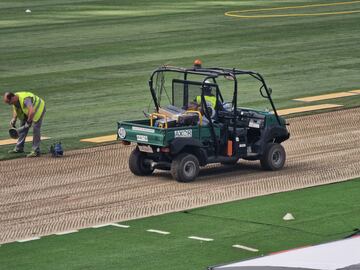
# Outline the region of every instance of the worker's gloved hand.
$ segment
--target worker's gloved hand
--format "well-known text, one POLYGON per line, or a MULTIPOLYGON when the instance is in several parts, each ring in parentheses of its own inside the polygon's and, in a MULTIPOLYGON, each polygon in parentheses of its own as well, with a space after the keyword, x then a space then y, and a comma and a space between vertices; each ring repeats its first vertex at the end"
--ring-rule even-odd
POLYGON ((32 124, 31 120, 30 122, 28 121, 26 122, 25 123, 24 127, 26 128, 30 128, 32 124))
POLYGON ((11 127, 14 127, 16 123, 16 118, 12 118, 9 124, 10 124, 11 127))

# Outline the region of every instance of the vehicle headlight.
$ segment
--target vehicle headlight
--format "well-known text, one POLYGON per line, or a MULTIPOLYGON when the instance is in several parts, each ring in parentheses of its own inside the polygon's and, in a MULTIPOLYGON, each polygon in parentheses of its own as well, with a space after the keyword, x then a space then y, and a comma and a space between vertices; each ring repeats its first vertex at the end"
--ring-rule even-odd
POLYGON ((120 129, 119 127, 118 134, 121 139, 124 139, 126 136, 126 131, 122 126, 120 129))

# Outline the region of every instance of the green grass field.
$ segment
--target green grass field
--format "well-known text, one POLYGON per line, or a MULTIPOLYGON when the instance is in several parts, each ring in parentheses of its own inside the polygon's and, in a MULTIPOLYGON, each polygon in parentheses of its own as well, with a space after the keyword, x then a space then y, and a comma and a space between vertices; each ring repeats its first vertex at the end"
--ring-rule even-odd
MULTIPOLYGON (((66 149, 85 146, 78 139, 114 133, 117 121, 141 116, 150 101, 147 80, 154 69, 164 64, 190 67, 195 58, 203 59, 204 66, 234 67, 257 71, 264 75, 274 92, 273 97, 279 108, 299 106, 303 104, 290 100, 293 98, 359 88, 360 44, 360 13, 338 15, 244 19, 223 15, 228 11, 318 4, 323 2, 338 3, 326 1, 200 1, 187 0, 171 1, 132 1, 52 0, 18 1, 0 1, 0 92, 30 90, 44 98, 47 104, 47 112, 42 133, 56 140, 64 140, 66 149), (25 9, 31 9, 32 13, 25 13, 25 9)), ((308 7, 304 9, 274 10, 248 13, 252 15, 335 12, 360 9, 360 2, 355 1, 350 4, 308 7)), ((11 109, 3 103, 0 107, 0 139, 8 138, 7 132, 11 109)), ((245 104, 254 104, 259 99, 257 89, 241 89, 244 93, 243 99, 245 104)), ((348 106, 359 106, 358 97, 341 100, 348 106)), ((0 158, 10 158, 6 153, 10 146, 0 146, 0 158)))
MULTIPOLYGON (((360 52, 360 13, 335 14, 360 10, 360 1, 351 1, 347 4, 335 4, 342 1, 297 1, 279 1, 263 0, 249 1, 139 0, 135 1, 125 0, 36 0, 32 1, 2 0, 0 6, 0 92, 29 90, 44 98, 47 105, 47 112, 43 127, 43 134, 53 139, 42 142, 44 152, 54 140, 61 140, 66 150, 91 145, 78 142, 82 138, 115 133, 117 120, 138 118, 151 101, 147 82, 152 70, 164 64, 190 67, 195 58, 203 59, 204 66, 233 67, 260 72, 272 88, 274 101, 279 109, 305 105, 290 99, 359 88, 360 52), (321 4, 331 5, 292 9, 251 12, 246 15, 280 15, 306 13, 329 13, 328 15, 268 18, 241 18, 224 16, 229 11, 321 4), (31 9, 32 13, 25 13, 25 9, 31 9)), ((360 179, 343 183, 279 194, 126 222, 131 227, 127 229, 112 227, 82 230, 78 233, 61 236, 48 236, 33 242, 4 244, 0 248, 0 269, 55 269, 203 269, 207 266, 257 256, 271 252, 343 238, 360 225, 360 206, 358 198, 360 179), (257 253, 232 248, 232 244, 240 244, 259 249, 257 253), (191 235, 213 238, 211 243, 187 239, 191 235), (160 235, 146 232, 147 228, 169 231, 171 235, 160 235), (295 215, 296 221, 284 222, 281 217, 289 211, 295 215)), ((7 131, 10 118, 10 106, 0 104, 0 140, 8 138, 7 131)), ((258 89, 247 89, 240 86, 245 105, 258 104, 258 89)), ((342 104, 347 107, 360 106, 360 96, 338 99, 333 101, 315 102, 311 104, 329 103, 342 104)), ((6 153, 13 146, 0 146, 0 159, 13 158, 6 153)))
POLYGON ((139 270, 172 269, 176 270, 203 269, 208 266, 259 256, 273 252, 326 242, 348 236, 360 225, 360 204, 358 198, 358 192, 360 188, 360 178, 346 182, 290 192, 276 194, 169 214, 121 223, 131 226, 127 229, 110 226, 95 229, 91 228, 67 235, 57 236, 48 236, 31 242, 3 244, 0 248, 0 261, 1 269, 21 270, 64 269, 95 269, 134 269, 139 270), (234 243, 258 249, 258 252, 254 252, 233 248, 234 243), (189 235, 214 239, 210 242, 192 240, 189 235), (285 221, 281 218, 290 211, 296 218, 292 221, 285 221), (148 228, 170 232, 166 235, 147 232, 148 228))

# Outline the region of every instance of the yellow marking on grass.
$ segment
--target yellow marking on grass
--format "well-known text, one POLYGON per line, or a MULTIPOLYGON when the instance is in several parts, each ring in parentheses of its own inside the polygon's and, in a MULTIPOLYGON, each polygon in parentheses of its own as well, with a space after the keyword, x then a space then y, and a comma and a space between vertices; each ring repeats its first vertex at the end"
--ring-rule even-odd
POLYGON ((336 93, 327 94, 321 95, 308 97, 293 99, 296 101, 311 102, 315 101, 319 101, 323 100, 332 99, 351 96, 357 95, 357 93, 349 92, 338 92, 336 93))
POLYGON ((360 94, 360 90, 352 90, 348 92, 359 94, 360 94))
POLYGON ((287 109, 277 110, 278 115, 287 115, 297 113, 312 111, 327 109, 342 107, 344 105, 330 104, 322 104, 320 105, 305 106, 301 107, 287 109))
POLYGON ((313 4, 309 5, 291 6, 271 8, 265 8, 245 10, 233 11, 229 11, 224 14, 226 16, 242 18, 265 18, 288 17, 292 17, 313 16, 336 15, 342 15, 347 14, 360 13, 360 10, 339 11, 329 12, 312 13, 278 14, 274 14, 252 15, 239 15, 239 13, 244 13, 259 12, 266 11, 283 10, 302 9, 316 7, 326 7, 330 6, 349 5, 353 4, 360 3, 360 1, 348 1, 346 2, 341 2, 325 4, 313 4))
MULTIPOLYGON (((5 140, 0 140, 0 146, 5 145, 7 145, 16 144, 17 140, 15 139, 3 139, 5 140)), ((27 136, 26 141, 27 142, 32 142, 33 138, 32 136, 27 136)), ((41 141, 42 140, 50 139, 50 137, 41 137, 41 141)))
POLYGON ((79 140, 82 142, 101 143, 115 141, 116 141, 117 137, 117 135, 106 135, 108 136, 103 136, 91 138, 83 139, 79 140))

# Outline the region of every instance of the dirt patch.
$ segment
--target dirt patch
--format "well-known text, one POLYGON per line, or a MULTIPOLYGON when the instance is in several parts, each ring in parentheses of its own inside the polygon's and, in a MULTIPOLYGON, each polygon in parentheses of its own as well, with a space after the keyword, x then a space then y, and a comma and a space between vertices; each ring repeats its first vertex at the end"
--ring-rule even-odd
POLYGON ((234 167, 212 165, 202 169, 197 181, 187 184, 175 182, 168 172, 155 171, 151 177, 137 177, 131 174, 127 167, 128 157, 132 148, 117 144, 69 152, 62 158, 56 159, 45 156, 37 159, 19 159, 0 162, 0 243, 10 242, 21 239, 91 226, 98 224, 123 221, 143 217, 262 195, 341 181, 360 176, 359 156, 360 148, 360 108, 289 119, 291 139, 284 143, 287 154, 287 162, 283 170, 276 172, 262 171, 258 162, 248 162, 242 161, 234 167))

